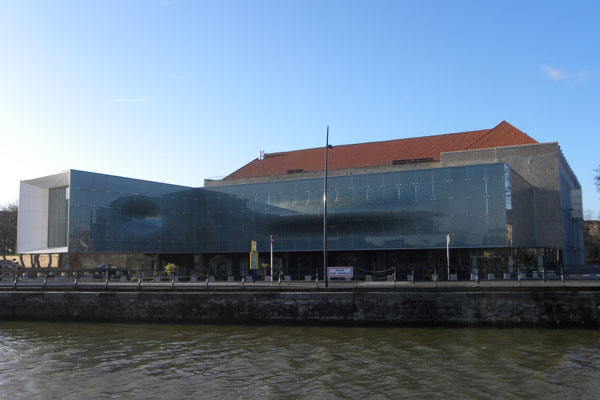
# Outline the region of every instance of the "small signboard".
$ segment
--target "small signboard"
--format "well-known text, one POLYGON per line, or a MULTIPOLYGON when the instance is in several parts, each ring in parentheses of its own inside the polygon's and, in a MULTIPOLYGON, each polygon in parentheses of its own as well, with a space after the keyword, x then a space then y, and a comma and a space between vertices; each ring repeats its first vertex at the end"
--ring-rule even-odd
POLYGON ((257 252, 257 242, 254 240, 252 240, 251 243, 251 250, 249 251, 253 252, 257 252))
POLYGON ((327 269, 329 278, 352 278, 353 276, 353 267, 328 267, 327 269))
POLYGON ((256 252, 250 252, 250 269, 253 270, 257 270, 258 268, 258 253, 256 252))

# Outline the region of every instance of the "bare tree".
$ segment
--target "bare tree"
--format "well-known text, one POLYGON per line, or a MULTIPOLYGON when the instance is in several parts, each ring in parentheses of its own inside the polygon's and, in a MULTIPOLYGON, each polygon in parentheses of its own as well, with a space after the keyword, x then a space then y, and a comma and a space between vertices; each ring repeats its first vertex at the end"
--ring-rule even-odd
POLYGON ((0 251, 2 254, 3 260, 6 260, 6 255, 11 254, 15 254, 16 250, 17 232, 17 226, 18 206, 16 202, 15 202, 0 206, 0 251))
POLYGON ((599 191, 600 193, 600 166, 595 170, 596 174, 594 180, 595 185, 598 192, 599 191))
POLYGON ((585 209, 583 215, 584 213, 584 220, 589 221, 594 219, 594 211, 590 209, 585 209))

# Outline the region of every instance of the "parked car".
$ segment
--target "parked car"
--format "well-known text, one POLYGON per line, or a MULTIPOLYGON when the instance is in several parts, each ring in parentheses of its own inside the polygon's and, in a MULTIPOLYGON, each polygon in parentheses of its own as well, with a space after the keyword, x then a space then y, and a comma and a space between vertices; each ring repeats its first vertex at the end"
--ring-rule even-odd
POLYGON ((94 276, 99 277, 105 277, 107 272, 110 278, 119 278, 122 276, 129 276, 128 271, 121 269, 116 266, 108 264, 99 265, 93 269, 94 276))

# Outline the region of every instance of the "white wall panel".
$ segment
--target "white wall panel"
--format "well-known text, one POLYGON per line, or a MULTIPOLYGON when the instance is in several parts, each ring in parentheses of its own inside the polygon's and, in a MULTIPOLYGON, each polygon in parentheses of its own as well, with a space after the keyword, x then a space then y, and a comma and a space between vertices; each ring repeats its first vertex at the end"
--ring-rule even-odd
POLYGON ((48 222, 49 188, 55 187, 69 186, 69 172, 65 172, 58 174, 26 181, 21 181, 20 186, 17 243, 17 253, 23 253, 38 252, 47 249, 48 239, 48 222))
POLYGON ((17 248, 18 253, 23 253, 36 250, 47 247, 48 213, 48 190, 22 181, 20 186, 19 209, 17 248))

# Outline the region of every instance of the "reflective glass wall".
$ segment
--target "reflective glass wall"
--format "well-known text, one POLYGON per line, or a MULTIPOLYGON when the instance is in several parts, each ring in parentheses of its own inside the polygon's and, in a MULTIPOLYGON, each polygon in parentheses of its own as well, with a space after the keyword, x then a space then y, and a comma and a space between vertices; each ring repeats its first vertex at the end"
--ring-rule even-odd
POLYGON ((507 189, 507 217, 508 239, 509 245, 525 248, 528 247, 538 247, 535 217, 535 199, 533 186, 518 174, 506 166, 510 180, 506 182, 510 185, 507 189))
MULTIPOLYGON (((445 247, 447 234, 451 235, 452 247, 508 247, 507 210, 507 195, 510 199, 510 176, 508 167, 504 164, 470 166, 333 177, 328 180, 328 248, 333 250, 392 249, 408 249, 445 247)), ((231 186, 203 189, 213 193, 216 205, 225 205, 222 209, 202 208, 203 221, 220 221, 205 228, 215 236, 234 238, 228 243, 221 243, 225 248, 218 249, 209 245, 209 251, 235 251, 238 247, 245 251, 249 240, 256 239, 262 249, 267 250, 269 234, 275 234, 278 249, 285 251, 317 250, 322 248, 322 220, 323 204, 322 179, 301 180, 231 186)))
POLYGON ((48 247, 51 248, 67 246, 67 235, 68 213, 68 187, 61 187, 59 188, 53 188, 49 189, 48 218, 48 247))
POLYGON ((188 217, 188 211, 194 204, 192 199, 186 202, 181 200, 181 193, 185 193, 189 188, 179 186, 71 170, 71 197, 69 223, 70 238, 69 243, 69 251, 76 252, 153 253, 181 253, 196 250, 189 245, 195 244, 195 238, 184 239, 189 226, 197 226, 195 222, 188 217))
MULTIPOLYGON (((203 253, 248 252, 250 240, 258 240, 259 251, 268 251, 270 234, 275 236, 277 251, 317 251, 322 249, 323 181, 317 178, 196 189, 117 177, 71 171, 70 251, 170 253, 203 253)), ((532 228, 526 218, 507 222, 517 211, 532 207, 532 198, 525 195, 528 184, 503 164, 480 165, 333 177, 329 178, 328 193, 328 248, 334 250, 401 249, 442 248, 446 246, 446 235, 451 234, 452 247, 497 247, 516 246, 522 230, 527 238, 532 228)))

